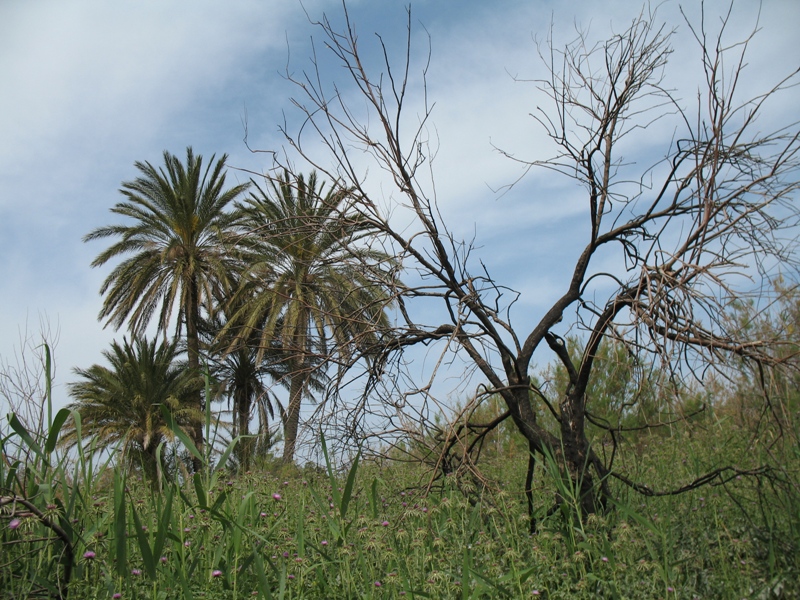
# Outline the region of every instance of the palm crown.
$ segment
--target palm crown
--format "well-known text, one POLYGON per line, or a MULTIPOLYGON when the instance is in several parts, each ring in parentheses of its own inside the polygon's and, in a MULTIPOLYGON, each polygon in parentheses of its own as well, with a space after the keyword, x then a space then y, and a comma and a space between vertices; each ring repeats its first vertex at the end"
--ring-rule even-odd
MULTIPOLYGON (((177 303, 176 338, 185 325, 189 370, 199 372, 199 349, 198 328, 201 306, 210 311, 213 299, 228 283, 236 262, 226 246, 235 228, 236 214, 225 209, 250 185, 244 183, 225 190, 225 154, 214 164, 214 156, 204 169, 202 158, 188 147, 185 166, 176 156, 164 151, 164 167, 157 168, 148 162, 135 162, 141 176, 132 181, 123 183, 121 192, 127 199, 111 209, 113 213, 128 218, 129 223, 101 227, 86 235, 84 241, 109 238, 119 238, 93 261, 92 266, 101 266, 113 258, 125 257, 111 272, 100 287, 104 300, 99 317, 118 328, 127 322, 131 331, 140 335, 149 324, 154 313, 158 312, 158 330, 167 332, 177 303)), ((196 445, 202 450, 202 427, 198 421, 193 434, 196 445)), ((202 393, 198 391, 193 401, 193 408, 198 411, 202 408, 202 393)))
POLYGON ((367 223, 351 210, 349 190, 334 187, 325 194, 314 172, 306 180, 302 175, 292 179, 288 172, 264 189, 256 185, 256 190, 241 207, 244 226, 253 233, 245 238, 244 270, 238 294, 247 298, 229 322, 241 339, 259 330, 259 355, 276 348, 287 358, 290 382, 289 405, 286 412, 284 460, 291 460, 294 454, 301 399, 323 357, 331 356, 328 346, 333 343, 339 356, 349 356, 353 348, 374 337, 377 331, 389 325, 385 310, 389 302, 386 290, 370 282, 366 275, 366 268, 379 268, 391 258, 358 242, 370 233, 367 223))

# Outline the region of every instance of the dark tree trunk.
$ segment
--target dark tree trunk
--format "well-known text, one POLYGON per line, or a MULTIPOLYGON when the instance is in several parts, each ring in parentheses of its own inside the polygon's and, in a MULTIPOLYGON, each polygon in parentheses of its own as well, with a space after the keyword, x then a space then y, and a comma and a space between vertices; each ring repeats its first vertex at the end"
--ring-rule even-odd
MULTIPOLYGON (((192 376, 199 378, 201 374, 200 369, 200 358, 198 328, 199 313, 197 285, 193 279, 187 287, 185 313, 187 335, 187 356, 188 368, 192 376)), ((194 424, 192 428, 192 439, 198 451, 203 455, 203 394, 202 389, 198 384, 191 407, 196 411, 198 418, 194 420, 194 424)), ((202 468, 202 460, 193 456, 192 463, 194 472, 199 472, 202 468)))
POLYGON ((597 499, 589 452, 589 446, 585 433, 585 407, 583 394, 569 393, 561 403, 561 436, 564 465, 568 474, 574 495, 573 501, 577 503, 583 514, 594 513, 598 511, 597 499))
POLYGON ((249 438, 249 425, 252 395, 248 385, 246 383, 242 389, 238 390, 237 407, 237 429, 236 434, 243 437, 238 443, 239 453, 239 462, 242 469, 246 470, 250 468, 254 440, 249 438))
POLYGON ((302 396, 305 380, 305 374, 296 367, 291 379, 290 393, 290 397, 286 415, 286 421, 284 425, 284 450, 282 460, 285 464, 293 461, 295 452, 302 396))

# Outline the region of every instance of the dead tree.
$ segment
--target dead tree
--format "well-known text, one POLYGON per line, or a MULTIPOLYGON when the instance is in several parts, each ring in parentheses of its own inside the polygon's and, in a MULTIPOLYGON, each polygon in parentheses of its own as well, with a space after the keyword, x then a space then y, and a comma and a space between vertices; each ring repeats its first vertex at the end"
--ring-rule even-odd
MULTIPOLYGON (((326 17, 317 23, 327 51, 343 66, 349 84, 326 84, 315 47, 311 71, 289 76, 301 92, 294 101, 305 119, 299 132, 284 130, 289 144, 317 168, 356 191, 358 210, 397 258, 405 285, 386 279, 398 304, 398 324, 392 335, 382 336, 381 359, 370 362, 370 381, 363 401, 348 413, 350 427, 357 427, 372 409, 385 418, 387 432, 401 432, 428 418, 433 408, 432 379, 419 383, 404 366, 403 352, 422 344, 441 349, 440 366, 460 359, 481 379, 479 396, 500 395, 510 418, 528 443, 532 456, 552 454, 572 477, 584 512, 598 511, 609 495, 608 478, 615 477, 643 494, 673 493, 652 490, 620 473, 590 445, 585 432, 592 405, 586 395, 599 345, 609 337, 626 344, 631 352, 661 361, 677 377, 698 373, 736 356, 767 364, 773 355, 766 351, 775 339, 750 339, 724 318, 733 301, 763 288, 776 264, 788 274, 795 266, 799 145, 797 124, 789 122, 764 132, 755 121, 775 96, 797 84, 797 70, 768 89, 742 97, 745 54, 752 37, 726 45, 725 16, 716 35, 685 21, 697 43, 699 73, 704 87, 686 104, 664 84, 673 33, 645 10, 622 32, 593 45, 586 34, 560 48, 550 37, 539 52, 549 76, 535 82, 546 103, 532 113, 558 151, 545 161, 509 156, 525 168, 546 168, 573 181, 585 194, 586 235, 576 261, 563 266, 572 275, 560 294, 532 328, 520 329, 512 317, 517 294, 497 281, 473 256, 475 248, 451 234, 441 217, 430 181, 429 124, 433 111, 427 97, 425 61, 418 83, 412 87, 411 15, 409 10, 407 46, 399 64, 394 64, 380 35, 369 52, 363 49, 345 7, 343 28, 337 29, 326 17), (531 380, 534 352, 547 349, 565 368, 569 379, 556 404, 531 380), (674 130, 664 141, 661 157, 643 169, 622 152, 664 118, 674 130), (393 187, 388 201, 377 194, 363 161, 365 155, 393 187), (570 357, 563 340, 564 330, 584 330, 585 347, 578 361, 570 357), (441 311, 438 322, 419 322, 417 304, 441 311), (379 55, 383 66, 374 72, 366 64, 379 55), (556 427, 545 428, 542 417, 555 420, 556 427), (379 409, 370 408, 381 389, 379 409), (317 155, 321 141, 329 156, 317 155)), ((736 473, 724 468, 709 474, 711 480, 736 473)), ((536 278, 535 267, 527 258, 524 266, 536 278)))

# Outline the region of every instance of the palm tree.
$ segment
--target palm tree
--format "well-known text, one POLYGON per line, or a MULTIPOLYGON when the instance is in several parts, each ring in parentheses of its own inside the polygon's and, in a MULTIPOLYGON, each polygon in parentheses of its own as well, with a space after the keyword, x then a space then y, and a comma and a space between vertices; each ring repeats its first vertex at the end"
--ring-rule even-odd
POLYGON ((263 381, 276 374, 271 369, 271 361, 258 360, 257 332, 252 332, 248 340, 241 341, 235 340, 229 335, 225 337, 219 334, 226 324, 228 311, 234 311, 233 296, 217 298, 215 313, 200 321, 200 334, 211 368, 211 374, 219 389, 219 397, 228 397, 228 408, 232 410, 232 436, 244 436, 236 447, 235 453, 239 468, 249 469, 251 457, 259 447, 268 449, 270 445, 269 420, 275 416, 274 402, 280 406, 263 381), (260 417, 256 439, 250 438, 250 425, 255 407, 260 417))
MULTIPOLYGON (((93 267, 101 266, 113 258, 125 257, 106 278, 100 289, 105 298, 99 318, 119 329, 126 321, 134 336, 143 333, 154 313, 158 310, 158 329, 165 333, 176 315, 176 338, 181 336, 182 328, 186 328, 187 359, 190 372, 199 374, 200 361, 198 331, 201 308, 208 310, 217 290, 226 286, 236 262, 226 247, 227 238, 235 228, 236 215, 225 209, 248 188, 249 182, 225 189, 225 154, 215 164, 213 155, 207 167, 203 168, 203 159, 188 147, 185 166, 176 156, 164 151, 164 167, 156 168, 148 162, 134 164, 142 175, 131 182, 123 182, 121 192, 128 200, 116 204, 110 211, 131 220, 126 224, 101 227, 85 236, 84 241, 111 238, 118 239, 92 262, 93 267)), ((192 431, 193 440, 202 453, 203 444, 202 426, 199 419, 192 431)), ((197 390, 190 406, 197 412, 202 412, 202 390, 197 390)), ((194 462, 195 471, 199 468, 199 461, 194 462)))
POLYGON ((318 373, 332 354, 328 349, 331 342, 340 356, 348 355, 354 344, 365 343, 389 325, 385 310, 389 302, 387 291, 368 280, 366 267, 378 268, 391 262, 388 256, 361 243, 370 232, 365 222, 351 208, 351 195, 347 189, 335 188, 323 195, 325 184, 319 185, 314 171, 307 180, 301 175, 293 180, 286 171, 280 179, 270 180, 267 190, 260 187, 240 207, 244 226, 252 233, 245 237, 246 250, 238 295, 247 298, 231 318, 228 327, 234 328, 240 341, 258 331, 258 360, 271 351, 283 357, 289 385, 289 399, 284 420, 284 462, 291 462, 294 457, 302 398, 309 392, 318 373))
MULTIPOLYGON (((110 366, 94 365, 87 369, 75 369, 75 373, 82 379, 69 385, 69 394, 75 401, 67 407, 80 413, 83 432, 96 439, 98 450, 121 445, 123 461, 133 465, 141 465, 146 477, 154 483, 158 480, 159 471, 163 472, 164 464, 157 459, 157 448, 162 441, 172 440, 172 433, 163 420, 160 404, 168 407, 178 423, 187 424, 197 419, 191 408, 186 408, 188 399, 198 390, 197 378, 191 376, 183 363, 176 360, 178 355, 176 342, 156 344, 144 338, 135 338, 131 343, 124 339, 121 345, 114 341, 110 349, 102 352, 110 366)), ((64 441, 69 447, 77 442, 76 424, 70 420, 65 429, 64 441)))

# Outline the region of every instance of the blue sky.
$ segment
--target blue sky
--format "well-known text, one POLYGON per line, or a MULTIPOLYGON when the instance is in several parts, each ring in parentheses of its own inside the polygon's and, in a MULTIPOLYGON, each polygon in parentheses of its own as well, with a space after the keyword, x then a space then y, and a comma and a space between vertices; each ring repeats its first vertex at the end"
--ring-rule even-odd
MULTIPOLYGON (((13 363, 22 331, 37 339, 42 318, 60 333, 56 354, 59 385, 71 380, 71 368, 101 362, 101 352, 118 333, 96 321, 101 303, 98 288, 111 267, 92 269, 89 262, 103 249, 101 243, 83 244, 81 238, 95 227, 115 222, 108 210, 120 199, 119 184, 136 176, 134 160, 160 162, 164 149, 182 156, 188 144, 206 157, 228 153, 230 166, 256 171, 269 168, 268 155, 249 153, 242 140, 247 119, 250 147, 277 151, 285 144, 277 129, 286 115, 291 128, 297 117, 289 98, 298 92, 281 75, 287 66, 296 73, 309 67, 310 38, 318 34, 307 19, 341 15, 340 1, 236 0, 222 4, 217 1, 0 1, 0 359, 13 363)), ((551 22, 561 42, 574 37, 574 25, 590 26, 590 36, 602 39, 610 30, 622 30, 639 11, 629 1, 428 1, 412 2, 416 49, 423 50, 429 33, 431 42, 430 99, 437 104, 432 117, 440 149, 434 164, 437 194, 445 217, 457 234, 476 238, 476 254, 488 264, 497 280, 522 292, 520 307, 534 318, 556 292, 569 267, 569 243, 580 226, 580 190, 547 172, 533 173, 506 195, 494 192, 519 177, 520 167, 498 155, 495 145, 526 158, 541 158, 546 145, 530 114, 541 100, 532 84, 513 81, 544 75, 533 38, 543 39, 551 22)), ((754 86, 775 80, 800 64, 795 28, 800 21, 800 3, 793 0, 764 0, 761 13, 762 32, 754 41, 748 73, 754 86)), ((376 30, 392 44, 404 36, 405 2, 371 0, 349 3, 351 19, 366 42, 376 30)), ((669 78, 690 102, 697 87, 697 53, 674 2, 668 1, 658 11, 668 25, 679 27, 669 78)), ((741 0, 734 6, 733 31, 752 27, 757 3, 741 0)), ((798 113, 798 92, 786 96, 778 110, 798 113)), ((729 3, 706 2, 707 14, 716 18, 729 3)), ((631 148, 631 155, 654 156, 655 148, 631 148)), ((689 1, 685 10, 695 16, 699 2, 689 1)), ((230 171, 231 181, 248 175, 230 171)), ((64 387, 57 387, 57 397, 66 398, 64 387)))

